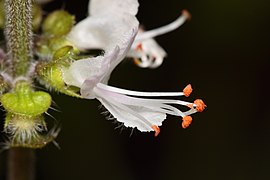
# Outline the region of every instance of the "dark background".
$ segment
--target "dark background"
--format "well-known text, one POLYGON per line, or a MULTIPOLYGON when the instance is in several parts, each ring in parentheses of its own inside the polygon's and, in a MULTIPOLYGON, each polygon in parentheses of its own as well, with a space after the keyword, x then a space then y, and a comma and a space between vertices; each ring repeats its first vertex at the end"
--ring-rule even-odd
MULTIPOLYGON (((169 116, 162 126, 160 135, 156 138, 150 133, 142 133, 136 130, 131 135, 131 129, 115 130, 116 125, 109 121, 100 113, 104 111, 97 107, 101 104, 95 100, 80 100, 61 95, 54 94, 54 100, 61 112, 50 112, 62 125, 62 130, 57 140, 61 147, 60 151, 51 144, 41 150, 37 150, 37 175, 39 180, 75 180, 101 179, 136 180, 153 179, 160 180, 167 179, 171 180, 178 179, 193 180, 197 179, 214 180, 239 180, 270 179, 270 116, 269 112, 270 70, 270 2, 266 0, 205 0, 201 1, 183 0, 157 0, 153 1, 141 0, 139 12, 137 17, 147 30, 169 23, 181 14, 182 9, 188 9, 192 15, 192 20, 173 32, 156 38, 159 44, 167 51, 168 55, 161 67, 153 70, 141 69, 126 61, 119 65, 112 74, 110 84, 119 87, 136 90, 155 91, 179 91, 189 83, 193 84, 194 92, 188 100, 192 101, 197 98, 202 98, 209 107, 202 113, 198 113, 193 116, 194 121, 188 129, 181 129, 181 121, 179 117, 169 116)), ((87 0, 61 1, 57 0, 45 6, 47 12, 60 7, 76 14, 78 20, 86 16, 87 6, 87 0)), ((0 155, 0 178, 4 176, 6 151, 0 155)))

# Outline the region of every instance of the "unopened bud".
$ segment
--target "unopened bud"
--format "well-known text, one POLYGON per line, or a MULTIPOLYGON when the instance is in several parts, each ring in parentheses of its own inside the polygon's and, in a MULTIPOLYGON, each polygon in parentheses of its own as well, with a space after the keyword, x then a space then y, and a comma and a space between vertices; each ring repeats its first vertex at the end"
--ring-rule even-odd
POLYGON ((68 34, 71 29, 75 23, 74 16, 63 10, 58 10, 49 14, 45 20, 42 26, 42 29, 45 34, 45 35, 52 36, 62 36, 68 34))

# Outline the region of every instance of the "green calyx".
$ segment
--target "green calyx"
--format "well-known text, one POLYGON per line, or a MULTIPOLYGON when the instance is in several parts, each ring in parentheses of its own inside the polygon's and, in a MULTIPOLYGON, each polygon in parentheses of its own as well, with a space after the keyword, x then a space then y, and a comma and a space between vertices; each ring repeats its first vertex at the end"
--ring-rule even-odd
POLYGON ((77 93, 79 90, 78 88, 71 86, 67 86, 64 81, 63 78, 63 70, 64 68, 68 68, 70 64, 77 55, 77 51, 72 48, 74 47, 70 46, 66 46, 59 49, 54 53, 52 61, 45 63, 47 62, 40 63, 36 66, 36 70, 38 77, 42 84, 46 85, 55 90, 67 95, 80 98, 82 97, 77 93))
POLYGON ((43 114, 42 115, 32 116, 22 115, 8 112, 6 113, 4 130, 10 134, 10 140, 9 145, 10 147, 14 147, 37 148, 41 148, 43 147, 54 140, 58 134, 59 130, 55 127, 47 133, 47 129, 43 114))
POLYGON ((43 26, 42 24, 42 29, 46 36, 61 36, 65 35, 70 31, 74 24, 75 23, 74 16, 63 10, 58 10, 49 14, 44 21, 43 26))
POLYGON ((1 98, 1 102, 6 111, 15 114, 23 115, 28 116, 36 116, 40 115, 44 113, 48 110, 51 105, 51 101, 52 101, 51 97, 48 93, 41 91, 33 91, 28 82, 22 81, 20 81, 16 83, 16 84, 13 92, 8 93, 4 94, 1 98))

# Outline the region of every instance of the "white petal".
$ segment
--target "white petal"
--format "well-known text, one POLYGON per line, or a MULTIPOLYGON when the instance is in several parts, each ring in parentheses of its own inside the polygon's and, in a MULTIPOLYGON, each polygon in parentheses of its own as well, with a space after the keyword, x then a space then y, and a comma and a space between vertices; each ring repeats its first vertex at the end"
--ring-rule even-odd
POLYGON ((135 28, 126 33, 121 36, 119 36, 119 40, 114 43, 116 43, 113 49, 108 48, 104 55, 101 55, 94 58, 90 58, 78 60, 72 63, 70 67, 66 69, 63 69, 63 78, 66 84, 76 86, 81 88, 81 93, 83 97, 86 97, 95 85, 97 82, 107 83, 111 73, 116 66, 121 62, 126 55, 129 50, 131 45, 133 42, 137 32, 136 26, 135 28))
POLYGON ((127 32, 131 29, 137 28, 139 24, 135 16, 127 14, 124 16, 101 16, 89 17, 83 20, 76 25, 69 34, 68 38, 77 48, 81 50, 92 49, 102 49, 106 51, 110 48, 114 48, 116 44, 120 39, 123 34, 127 32))
POLYGON ((163 60, 167 55, 167 54, 163 48, 152 38, 151 39, 147 39, 140 41, 135 41, 132 46, 127 56, 129 57, 136 58, 140 59, 142 61, 137 65, 143 68, 155 68, 161 65, 163 61, 163 60), (141 47, 141 49, 138 49, 139 44, 141 47))
POLYGON ((110 34, 109 34, 111 27, 111 25, 106 18, 102 17, 98 17, 94 18, 93 17, 89 17, 81 21, 73 27, 72 31, 69 33, 68 38, 77 48, 81 50, 88 49, 103 49, 106 45, 106 44, 110 42, 111 38, 109 38, 110 34))
POLYGON ((98 56, 94 58, 81 59, 72 63, 69 68, 65 69, 63 69, 63 78, 66 84, 74 86, 81 87, 85 80, 88 79, 92 81, 100 81, 101 77, 105 75, 109 68, 108 64, 104 62, 109 62, 114 60, 115 58, 116 60, 119 53, 119 48, 115 48, 115 50, 107 53, 103 55, 98 56))
POLYGON ((141 131, 154 131, 151 126, 154 125, 160 126, 162 125, 162 121, 166 119, 166 115, 165 113, 155 112, 143 107, 125 107, 129 109, 123 109, 116 105, 106 100, 98 98, 98 99, 108 110, 116 119, 118 121, 124 123, 124 126, 129 127, 136 128, 141 131), (144 123, 140 117, 140 116, 148 121, 149 121, 150 124, 148 124, 144 123))
POLYGON ((137 0, 90 0, 89 5, 89 15, 99 15, 104 13, 115 14, 119 14, 128 13, 134 15, 136 15, 138 11, 138 8, 139 4, 137 0))

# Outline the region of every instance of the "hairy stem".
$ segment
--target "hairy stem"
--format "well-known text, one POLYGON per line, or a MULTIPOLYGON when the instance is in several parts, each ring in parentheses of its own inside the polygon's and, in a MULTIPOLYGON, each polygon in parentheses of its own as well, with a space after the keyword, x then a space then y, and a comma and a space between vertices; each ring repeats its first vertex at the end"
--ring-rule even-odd
POLYGON ((26 74, 28 70, 30 61, 32 58, 32 0, 5 0, 6 23, 5 26, 5 37, 7 42, 7 46, 9 53, 9 59, 11 62, 13 70, 13 74, 16 78, 16 76, 22 76, 26 74))
POLYGON ((34 150, 26 148, 12 148, 9 150, 8 159, 8 180, 34 180, 35 178, 35 155, 34 150))

